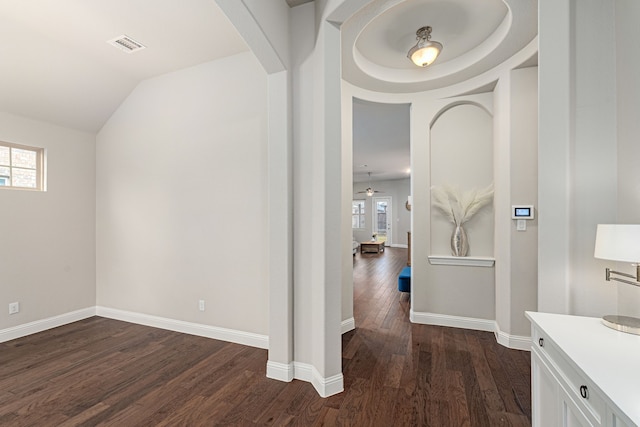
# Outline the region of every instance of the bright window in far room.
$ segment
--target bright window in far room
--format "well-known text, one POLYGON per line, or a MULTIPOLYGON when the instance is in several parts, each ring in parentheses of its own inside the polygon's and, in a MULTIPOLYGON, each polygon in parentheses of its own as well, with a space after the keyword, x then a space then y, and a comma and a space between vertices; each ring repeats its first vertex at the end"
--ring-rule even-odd
POLYGON ((352 229, 358 229, 365 228, 365 200, 352 200, 352 229))
POLYGON ((8 188, 43 191, 44 178, 44 150, 40 148, 24 146, 0 141, 0 188, 8 188))

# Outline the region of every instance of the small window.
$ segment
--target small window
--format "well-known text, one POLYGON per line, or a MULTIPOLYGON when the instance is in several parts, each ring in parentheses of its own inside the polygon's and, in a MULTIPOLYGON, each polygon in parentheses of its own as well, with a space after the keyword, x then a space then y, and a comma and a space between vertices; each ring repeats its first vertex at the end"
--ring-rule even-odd
POLYGON ((0 142, 0 187, 7 188, 25 189, 34 190, 43 190, 43 163, 44 149, 18 145, 4 142, 0 142))
POLYGON ((365 200, 352 200, 352 228, 355 229, 365 228, 365 200))

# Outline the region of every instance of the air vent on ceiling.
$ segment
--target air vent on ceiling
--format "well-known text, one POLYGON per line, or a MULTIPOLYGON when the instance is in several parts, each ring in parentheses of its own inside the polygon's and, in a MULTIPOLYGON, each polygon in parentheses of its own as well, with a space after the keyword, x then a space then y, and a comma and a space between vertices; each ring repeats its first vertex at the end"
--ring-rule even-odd
POLYGON ((112 45, 128 53, 132 53, 136 51, 141 50, 145 48, 145 46, 129 37, 125 35, 122 35, 107 42, 112 45))

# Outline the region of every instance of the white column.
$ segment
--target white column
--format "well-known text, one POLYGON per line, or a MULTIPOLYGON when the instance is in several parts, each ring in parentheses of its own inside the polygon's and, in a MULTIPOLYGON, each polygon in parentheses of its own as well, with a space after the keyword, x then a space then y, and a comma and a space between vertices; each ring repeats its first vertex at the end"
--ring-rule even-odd
POLYGON ((538 209, 539 241, 538 254, 538 311, 561 313, 569 313, 569 299, 568 284, 570 261, 570 147, 573 141, 572 71, 572 45, 571 0, 539 0, 539 94, 538 155, 539 162, 538 183, 539 202, 538 209))
POLYGON ((293 268, 292 235, 293 231, 292 204, 292 180, 291 176, 292 162, 290 126, 290 86, 288 71, 282 71, 268 76, 268 94, 269 106, 268 187, 269 191, 268 204, 269 222, 268 239, 269 251, 268 255, 269 269, 269 353, 267 367, 267 377, 288 381, 294 378, 293 359, 293 268))

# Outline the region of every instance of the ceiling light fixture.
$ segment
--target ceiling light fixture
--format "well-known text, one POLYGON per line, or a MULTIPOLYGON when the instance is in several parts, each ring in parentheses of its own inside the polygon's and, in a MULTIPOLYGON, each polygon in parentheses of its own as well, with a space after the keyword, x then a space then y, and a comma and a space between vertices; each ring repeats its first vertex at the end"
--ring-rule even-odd
POLYGON ((443 48, 442 44, 436 41, 432 41, 431 38, 432 27, 426 26, 416 30, 416 39, 419 41, 408 52, 407 56, 416 66, 425 67, 430 65, 434 62, 441 52, 443 48))
POLYGON ((365 194, 369 197, 373 196, 375 193, 379 193, 381 191, 374 190, 371 185, 371 172, 368 172, 369 180, 369 186, 366 190, 357 192, 359 194, 365 194))

